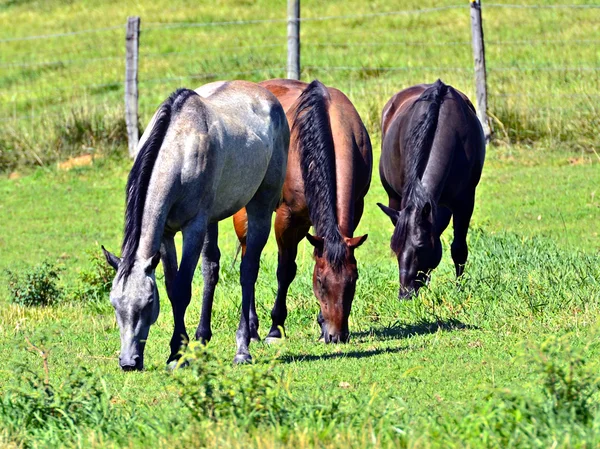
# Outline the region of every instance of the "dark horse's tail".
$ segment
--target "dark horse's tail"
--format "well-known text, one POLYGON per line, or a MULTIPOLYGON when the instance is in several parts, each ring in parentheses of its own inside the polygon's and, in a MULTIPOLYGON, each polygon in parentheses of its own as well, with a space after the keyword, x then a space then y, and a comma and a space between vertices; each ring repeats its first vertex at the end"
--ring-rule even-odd
POLYGON ((441 106, 444 98, 450 88, 438 79, 433 85, 425 90, 414 104, 414 107, 418 107, 420 102, 428 102, 427 108, 420 118, 417 124, 411 130, 408 136, 406 146, 408 153, 408 158, 406 166, 406 181, 405 186, 408 191, 404 193, 407 198, 411 197, 418 185, 418 181, 425 168, 437 126, 441 106))
POLYGON ((125 267, 118 273, 127 278, 133 266, 141 232, 142 220, 146 196, 152 172, 165 136, 170 125, 172 117, 177 113, 188 98, 197 94, 193 91, 188 89, 178 89, 163 102, 156 113, 150 134, 139 150, 128 178, 126 189, 126 202, 124 235, 122 247, 122 259, 125 267))
POLYGON ((340 267, 346 255, 346 249, 337 222, 337 200, 334 144, 329 115, 330 96, 326 87, 319 80, 313 80, 297 100, 294 118, 291 133, 293 141, 297 142, 300 155, 301 168, 304 185, 304 191, 311 221, 318 236, 324 238, 327 257, 334 268, 340 267))

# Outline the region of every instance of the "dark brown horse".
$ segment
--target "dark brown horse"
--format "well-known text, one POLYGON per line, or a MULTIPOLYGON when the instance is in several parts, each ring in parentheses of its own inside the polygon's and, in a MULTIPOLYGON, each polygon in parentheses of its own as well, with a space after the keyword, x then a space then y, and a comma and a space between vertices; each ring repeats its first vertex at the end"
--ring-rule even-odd
POLYGON ((415 293, 428 279, 430 271, 437 267, 441 259, 442 251, 440 236, 453 216, 454 235, 451 250, 457 276, 462 275, 468 254, 466 238, 475 200, 475 191, 482 171, 485 155, 485 144, 483 131, 472 104, 464 94, 438 80, 435 84, 413 86, 398 93, 391 98, 383 109, 382 122, 382 151, 379 168, 382 183, 389 197, 389 207, 379 204, 380 208, 390 217, 395 228, 391 241, 391 248, 398 258, 400 284, 399 297, 403 298, 415 293))
MULTIPOLYGON (((260 83, 278 98, 286 112, 291 131, 291 137, 286 176, 282 194, 282 201, 276 212, 275 230, 279 253, 277 274, 278 292, 271 314, 272 324, 267 341, 281 338, 287 313, 286 298, 288 289, 296 274, 296 258, 298 244, 305 236, 314 247, 315 266, 313 276, 313 290, 322 307, 318 319, 325 342, 346 342, 349 336, 348 320, 354 295, 358 273, 354 250, 366 240, 367 236, 353 237, 363 212, 364 197, 369 189, 372 171, 372 149, 368 134, 355 108, 346 96, 337 89, 327 87, 316 80, 309 84, 297 81, 278 79, 260 83), (312 224, 316 235, 307 234, 312 224)), ((234 216, 235 229, 244 249, 246 226, 245 210, 234 216)), ((253 337, 258 338, 258 319, 253 309, 251 320, 253 337)))

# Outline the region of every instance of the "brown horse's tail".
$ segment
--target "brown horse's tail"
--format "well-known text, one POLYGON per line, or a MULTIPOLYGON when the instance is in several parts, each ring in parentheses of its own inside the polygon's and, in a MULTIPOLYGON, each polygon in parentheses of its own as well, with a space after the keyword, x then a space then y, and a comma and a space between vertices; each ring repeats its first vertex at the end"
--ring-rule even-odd
POLYGON ((334 143, 329 115, 330 96, 326 87, 319 80, 314 80, 303 92, 296 102, 291 133, 291 141, 296 143, 299 151, 302 176, 304 184, 304 191, 309 211, 309 215, 317 235, 323 238, 328 259, 334 268, 340 267, 346 257, 346 249, 344 241, 339 230, 337 219, 337 199, 334 143))

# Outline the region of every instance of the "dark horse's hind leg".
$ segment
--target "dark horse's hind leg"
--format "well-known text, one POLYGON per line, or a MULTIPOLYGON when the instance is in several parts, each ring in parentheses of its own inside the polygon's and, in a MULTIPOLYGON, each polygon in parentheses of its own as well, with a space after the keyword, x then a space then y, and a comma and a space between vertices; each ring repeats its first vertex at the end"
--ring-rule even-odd
POLYGON ((196 220, 187 225, 183 230, 183 249, 181 262, 173 286, 170 298, 172 306, 174 319, 174 329, 170 344, 171 352, 168 363, 179 358, 179 353, 182 346, 186 344, 189 340, 185 327, 184 319, 186 310, 191 300, 192 284, 193 277, 203 246, 206 230, 206 222, 202 220, 196 220))
POLYGON ((267 342, 272 342, 277 341, 283 337, 282 333, 287 315, 287 307, 286 300, 289 287, 296 275, 297 267, 295 260, 297 255, 297 247, 299 243, 305 236, 309 229, 309 225, 303 224, 299 225, 295 223, 287 205, 284 204, 278 208, 275 223, 275 229, 277 242, 279 251, 277 272, 278 288, 276 299, 271 313, 272 325, 267 338, 267 342))
POLYGON ((258 276, 260 261, 260 256, 269 236, 271 224, 271 212, 274 208, 272 204, 263 204, 255 197, 246 207, 248 218, 248 227, 246 245, 246 252, 241 261, 240 274, 240 280, 242 288, 242 308, 239 326, 236 335, 237 351, 234 360, 235 363, 241 363, 250 362, 252 358, 249 352, 249 345, 251 340, 250 323, 250 309, 255 297, 255 284, 258 276))
POLYGON ((208 225, 202 253, 202 263, 201 267, 204 281, 202 310, 199 324, 195 336, 197 340, 201 340, 204 343, 208 343, 212 337, 211 324, 211 317, 215 288, 219 279, 220 257, 220 252, 218 246, 218 223, 213 223, 208 225))
POLYGON ((451 252, 453 260, 455 264, 457 278, 463 274, 468 255, 468 248, 466 239, 470 221, 474 207, 474 193, 462 200, 460 203, 453 211, 454 238, 451 247, 451 252))

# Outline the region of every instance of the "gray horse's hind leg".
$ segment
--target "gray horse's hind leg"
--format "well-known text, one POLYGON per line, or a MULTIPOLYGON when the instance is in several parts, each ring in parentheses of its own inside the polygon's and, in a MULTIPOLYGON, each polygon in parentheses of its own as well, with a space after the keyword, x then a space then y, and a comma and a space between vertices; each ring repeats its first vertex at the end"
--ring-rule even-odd
POLYGON ((170 298, 173 310, 174 322, 174 329, 170 344, 171 352, 168 362, 178 359, 181 347, 186 344, 189 340, 185 327, 184 319, 186 310, 191 300, 192 282, 193 277, 202 249, 206 231, 206 220, 199 218, 190 223, 182 230, 183 238, 183 249, 181 263, 174 284, 172 297, 170 298))
POLYGON ((209 342, 212 336, 211 325, 211 317, 215 288, 219 279, 220 257, 220 251, 218 247, 218 223, 213 223, 208 225, 202 253, 202 271, 204 282, 202 310, 199 324, 195 336, 197 340, 201 340, 204 344, 209 342))
POLYGON ((270 204, 265 204, 255 197, 246 207, 248 218, 248 227, 246 253, 242 259, 240 271, 240 280, 242 288, 242 309, 240 321, 236 336, 237 351, 234 360, 235 363, 246 363, 252 360, 248 347, 251 341, 250 318, 250 309, 255 297, 255 284, 258 276, 260 261, 260 256, 269 236, 271 224, 271 215, 274 205, 270 204))
POLYGON ((169 299, 173 297, 173 287, 177 272, 178 267, 177 264, 177 256, 176 247, 174 241, 174 234, 167 234, 163 236, 161 244, 161 258, 165 280, 165 285, 169 299))

